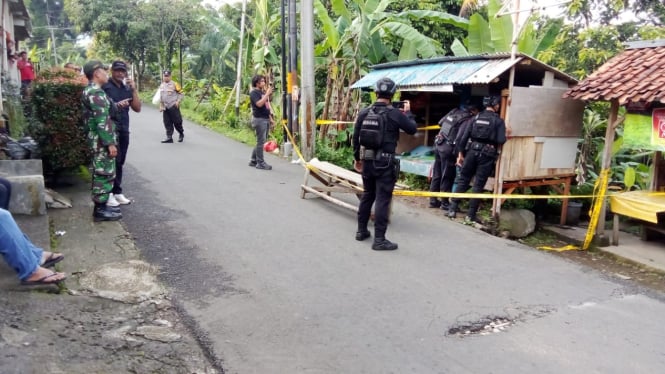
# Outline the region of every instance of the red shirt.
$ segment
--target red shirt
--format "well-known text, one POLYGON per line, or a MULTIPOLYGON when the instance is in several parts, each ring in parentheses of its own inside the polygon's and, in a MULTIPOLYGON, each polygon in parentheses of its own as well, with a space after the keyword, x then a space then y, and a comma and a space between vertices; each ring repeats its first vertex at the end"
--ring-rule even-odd
POLYGON ((19 59, 17 62, 17 66, 19 70, 21 78, 22 81, 27 80, 31 81, 35 79, 34 67, 33 66, 31 62, 27 60, 19 59))

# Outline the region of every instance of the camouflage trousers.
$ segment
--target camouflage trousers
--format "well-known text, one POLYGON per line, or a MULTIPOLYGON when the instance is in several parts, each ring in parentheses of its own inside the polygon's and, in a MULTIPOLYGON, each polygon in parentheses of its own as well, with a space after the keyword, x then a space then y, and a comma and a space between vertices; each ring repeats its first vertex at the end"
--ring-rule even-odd
POLYGON ((108 147, 95 147, 92 162, 93 173, 92 178, 92 199, 95 204, 106 204, 114 184, 116 169, 115 159, 109 156, 108 147))

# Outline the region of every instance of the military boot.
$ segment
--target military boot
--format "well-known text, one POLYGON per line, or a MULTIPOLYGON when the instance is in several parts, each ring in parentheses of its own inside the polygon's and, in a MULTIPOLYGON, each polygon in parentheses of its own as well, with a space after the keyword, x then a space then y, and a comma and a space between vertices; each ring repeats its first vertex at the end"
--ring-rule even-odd
POLYGON ((375 250, 379 251, 384 250, 395 250, 398 248, 398 244, 390 241, 384 238, 376 238, 372 246, 372 249, 375 250))
POLYGON ((103 204, 96 204, 93 213, 93 217, 95 222, 104 221, 116 221, 122 218, 122 214, 119 212, 113 212, 110 208, 103 204))
POLYGON ((115 206, 108 206, 107 204, 106 209, 109 211, 115 213, 121 213, 121 210, 119 206, 113 207, 115 206))
POLYGON ((370 237, 371 235, 371 233, 366 229, 364 230, 359 230, 356 232, 355 239, 358 241, 362 241, 370 237))
POLYGON ((453 202, 450 202, 446 216, 450 218, 456 218, 456 214, 458 210, 458 206, 457 202, 451 201, 453 202))
POLYGON ((170 137, 168 137, 165 139, 160 142, 162 143, 173 143, 173 138, 169 136, 170 137))

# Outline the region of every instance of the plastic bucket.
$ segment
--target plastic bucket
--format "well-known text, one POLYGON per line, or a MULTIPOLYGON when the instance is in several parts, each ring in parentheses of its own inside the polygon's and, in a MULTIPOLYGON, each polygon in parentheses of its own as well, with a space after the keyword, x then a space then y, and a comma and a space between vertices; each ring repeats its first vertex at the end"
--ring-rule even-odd
POLYGON ((582 206, 584 204, 577 202, 569 202, 566 214, 566 224, 570 226, 575 226, 579 224, 582 206))

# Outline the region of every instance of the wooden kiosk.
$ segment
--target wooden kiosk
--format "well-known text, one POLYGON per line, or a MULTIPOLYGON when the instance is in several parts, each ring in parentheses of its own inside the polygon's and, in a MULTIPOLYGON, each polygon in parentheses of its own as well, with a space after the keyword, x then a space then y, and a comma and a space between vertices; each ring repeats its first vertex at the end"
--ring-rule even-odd
MULTIPOLYGON (((397 84, 401 100, 409 99, 417 121, 422 129, 414 136, 401 134, 398 152, 408 151, 414 147, 430 147, 438 128, 435 123, 450 110, 467 100, 477 101, 488 95, 502 95, 501 114, 511 131, 508 142, 504 146, 497 166, 492 190, 495 194, 510 193, 522 187, 547 186, 556 189, 560 194, 568 195, 575 172, 575 164, 578 140, 581 134, 584 103, 561 97, 567 90, 577 83, 575 79, 527 55, 518 54, 513 60, 507 52, 498 54, 458 57, 443 57, 431 59, 391 63, 374 66, 371 72, 354 84, 352 88, 370 89, 377 80, 386 76, 394 80, 397 84)), ((493 214, 498 214, 502 201, 495 200, 492 208, 493 214)), ((565 222, 567 203, 565 198, 562 205, 561 223, 565 222)), ((402 170, 410 173, 408 160, 402 159, 402 170)))

